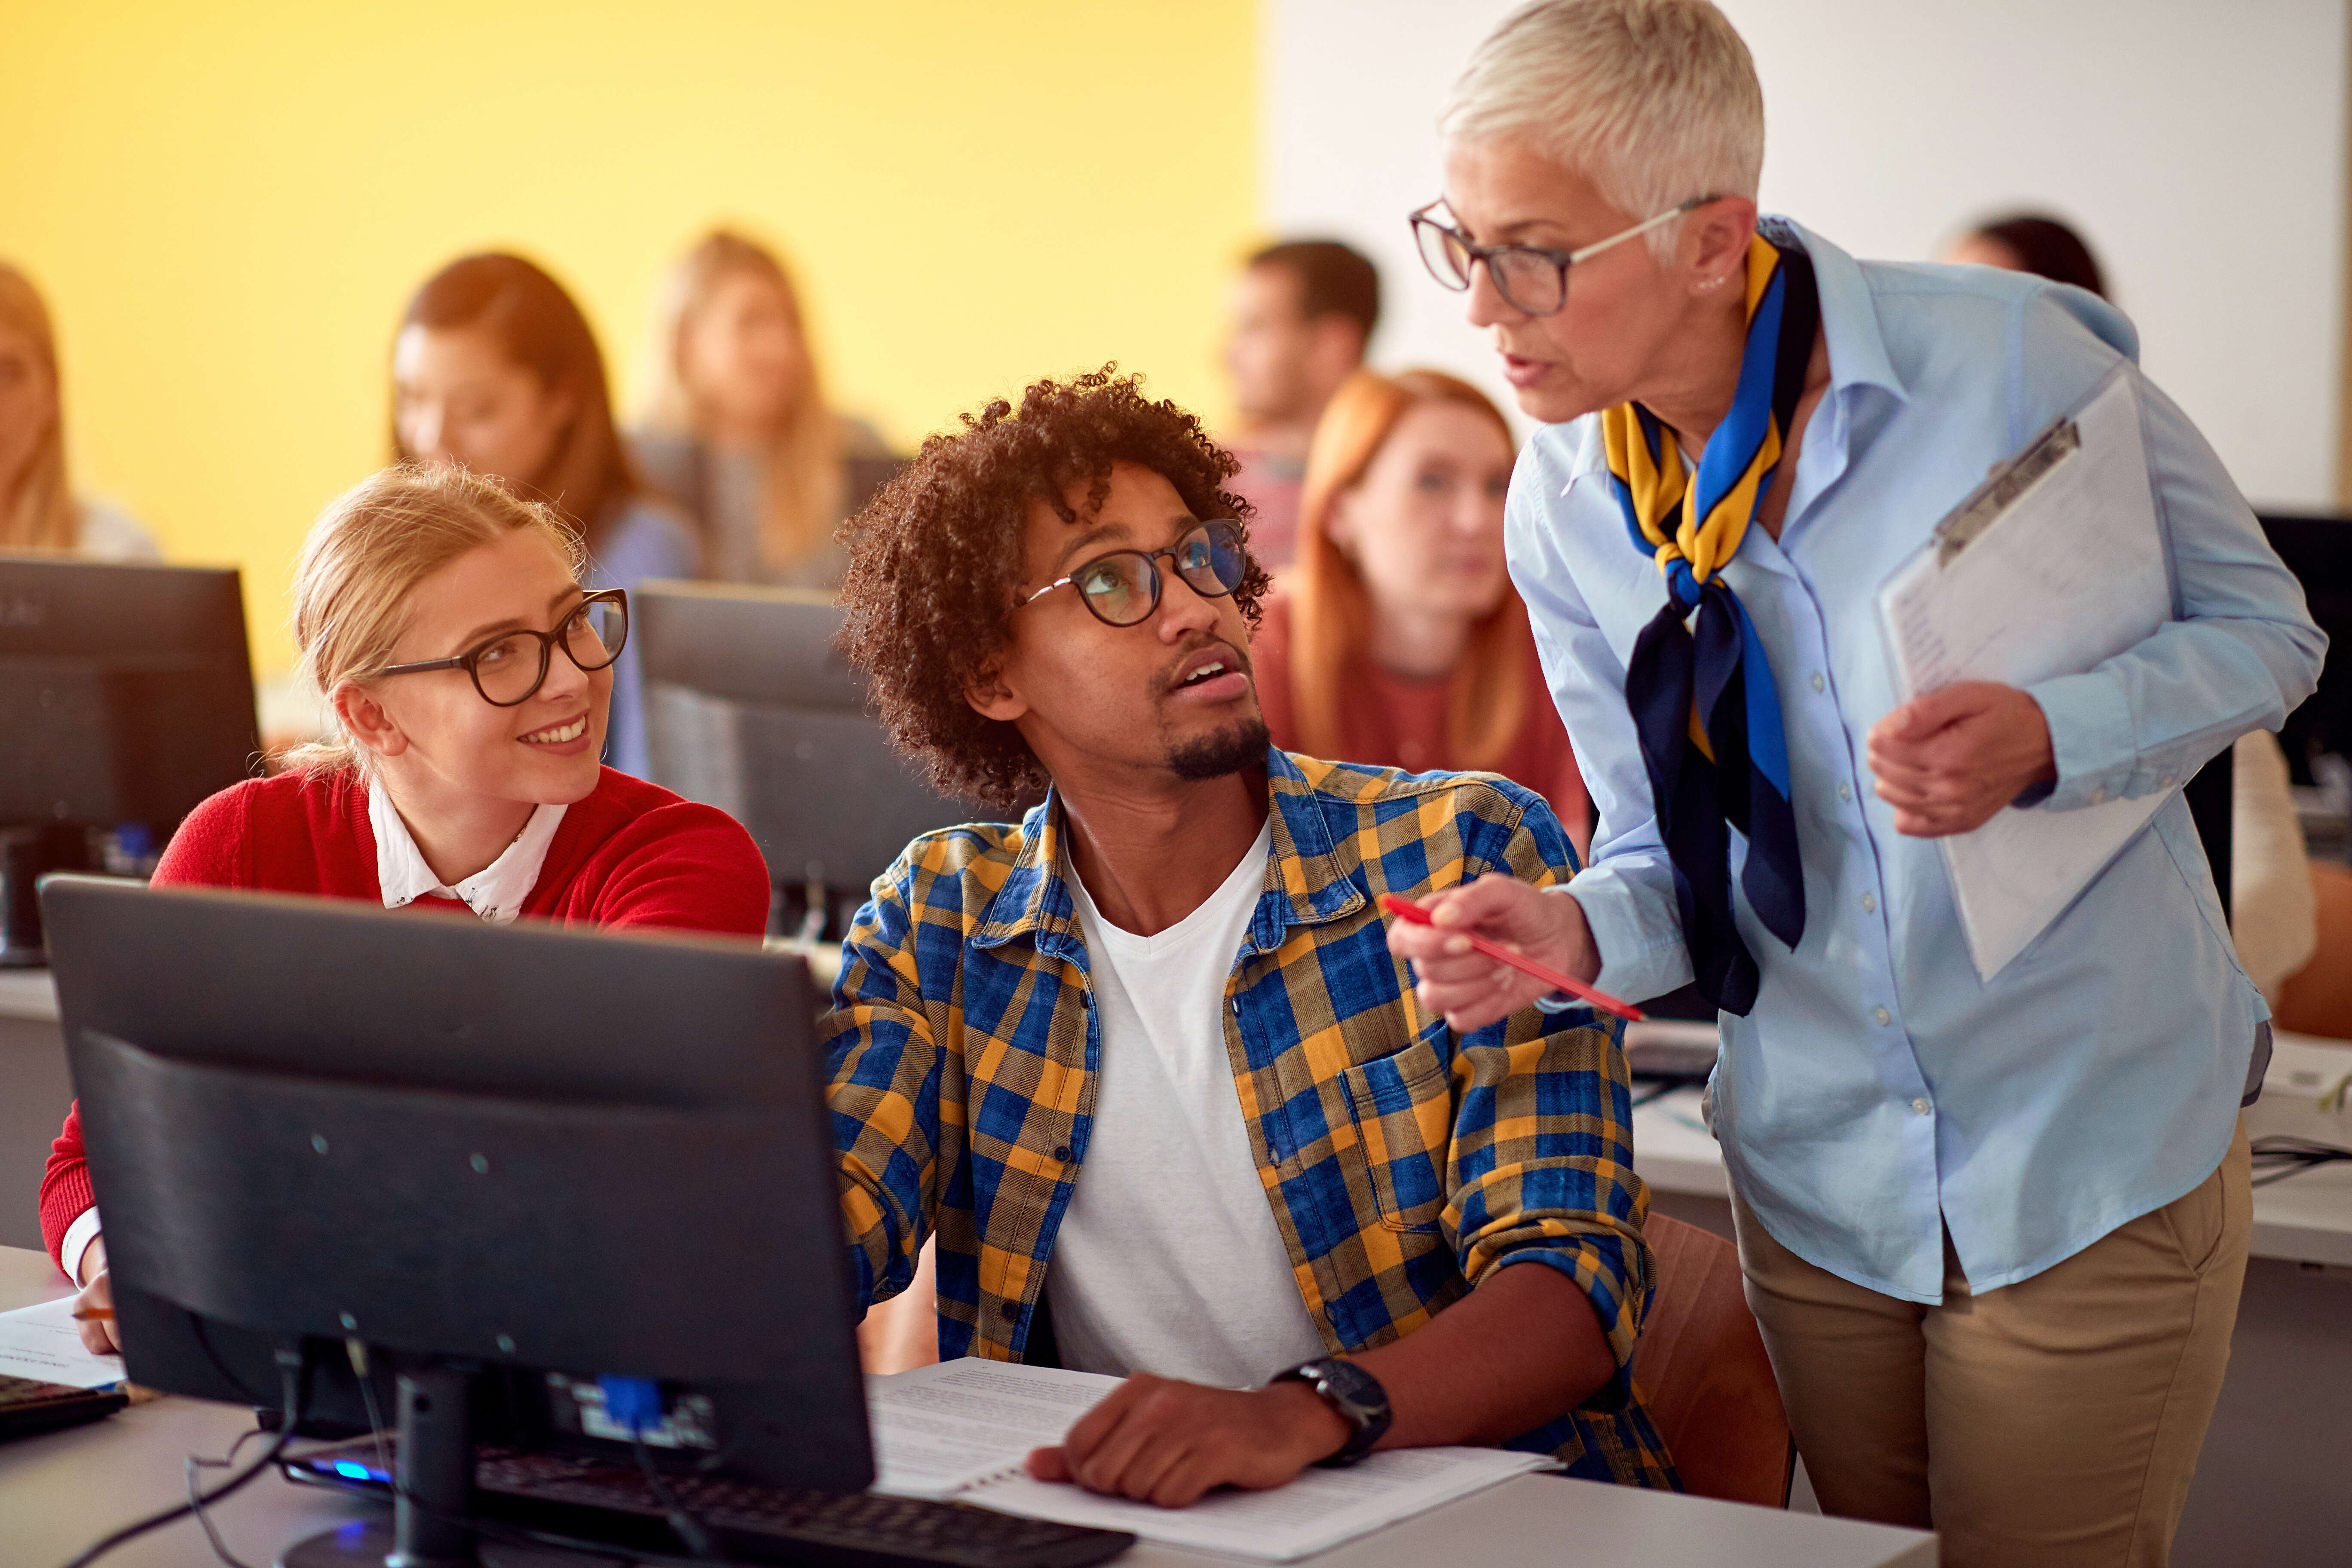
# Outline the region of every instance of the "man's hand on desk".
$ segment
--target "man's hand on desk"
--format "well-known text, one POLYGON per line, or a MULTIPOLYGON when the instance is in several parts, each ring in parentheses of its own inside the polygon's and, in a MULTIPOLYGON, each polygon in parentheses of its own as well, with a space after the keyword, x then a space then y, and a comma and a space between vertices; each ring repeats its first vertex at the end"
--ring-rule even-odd
POLYGON ((1963 682, 1938 689, 1897 708, 1874 726, 1868 737, 1868 761, 1877 779, 1874 792, 1895 810, 1895 826, 1905 835, 1929 837, 1965 833, 1982 825, 2030 787, 2056 780, 2056 770, 2047 720, 2038 704, 2022 690, 1995 682, 1963 682))
POLYGON ((1305 1383, 1278 1383, 1255 1391, 1231 1391, 1140 1373, 1130 1377, 1072 1426, 1061 1446, 1039 1448, 1028 1457, 1029 1474, 1041 1480, 1074 1482, 1094 1492, 1144 1500, 1167 1508, 1185 1507, 1221 1485, 1260 1490, 1286 1483, 1308 1466, 1339 1450, 1351 1434, 1348 1422, 1305 1383))
MULTIPOLYGON (((74 1300, 76 1313, 100 1309, 111 1312, 112 1300, 103 1238, 94 1238, 84 1250, 79 1267, 82 1289, 74 1300)), ((109 1354, 120 1353, 121 1349, 112 1318, 85 1319, 77 1325, 83 1346, 93 1353, 109 1354)))
POLYGON ((1599 974, 1601 960, 1580 904, 1566 892, 1541 890, 1502 873, 1489 873, 1470 883, 1425 899, 1433 923, 1424 926, 1399 920, 1389 924, 1389 951, 1412 963, 1418 996, 1423 1007, 1443 1015, 1456 1032, 1473 1032, 1530 1005, 1549 990, 1542 982, 1474 951, 1463 931, 1470 931, 1509 946, 1555 970, 1589 983, 1599 974))

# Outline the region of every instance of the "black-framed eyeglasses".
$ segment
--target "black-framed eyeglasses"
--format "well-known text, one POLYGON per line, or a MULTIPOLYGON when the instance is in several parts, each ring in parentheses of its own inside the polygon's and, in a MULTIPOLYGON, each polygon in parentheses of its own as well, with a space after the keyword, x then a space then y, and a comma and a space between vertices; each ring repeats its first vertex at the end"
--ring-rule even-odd
POLYGON ((461 654, 446 658, 392 666, 377 672, 384 677, 447 669, 466 669, 482 698, 495 707, 513 707, 527 701, 540 690, 549 672, 553 650, 559 647, 583 673, 607 668, 619 658, 627 637, 628 616, 625 592, 618 589, 591 593, 549 633, 527 628, 502 633, 461 654))
POLYGON ((1419 251, 1428 271, 1440 284, 1456 292, 1469 289, 1475 265, 1484 262, 1496 290, 1513 310, 1524 315, 1540 317, 1557 314, 1566 303, 1569 271, 1571 266, 1696 209, 1715 197, 1699 196, 1588 246, 1570 250, 1517 244, 1483 246, 1428 215, 1444 205, 1443 198, 1408 215, 1419 251))
POLYGON ((1087 608, 1098 619, 1112 626, 1129 626, 1148 619, 1160 604, 1163 583, 1157 558, 1167 557, 1189 586, 1204 597, 1228 596, 1240 585, 1248 567, 1239 522, 1220 518, 1195 526, 1171 544, 1158 551, 1117 550, 1094 557, 1021 601, 1024 606, 1065 585, 1076 586, 1087 608))

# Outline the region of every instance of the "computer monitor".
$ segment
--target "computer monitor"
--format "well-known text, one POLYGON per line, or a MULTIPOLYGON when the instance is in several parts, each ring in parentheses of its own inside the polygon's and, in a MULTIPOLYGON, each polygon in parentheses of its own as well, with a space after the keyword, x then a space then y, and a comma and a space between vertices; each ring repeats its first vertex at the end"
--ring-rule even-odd
POLYGON ((734 815, 757 840, 777 885, 779 914, 772 929, 788 933, 810 912, 824 917, 803 934, 838 936, 871 886, 918 835, 939 827, 1000 816, 977 802, 940 795, 892 747, 870 706, 866 683, 835 646, 844 616, 826 594, 701 583, 661 582, 640 585, 632 595, 633 631, 645 664, 648 738, 655 782, 734 815))
POLYGON ((2316 783, 2310 767, 2313 757, 2326 754, 2352 756, 2352 518, 2315 514, 2269 513, 2259 518, 2266 538, 2304 587, 2309 612, 2329 638, 2330 647, 2315 693, 2288 718, 2280 737, 2294 784, 2308 785, 2316 783))
POLYGON ((362 1343, 377 1409, 401 1411, 402 1530, 421 1561, 471 1561, 471 1537, 446 1525, 469 1510, 474 1443, 632 1455, 604 1404, 607 1376, 658 1387, 659 1418, 646 1442, 741 1480, 854 1492, 871 1479, 871 1457, 810 979, 800 959, 714 938, 604 935, 297 899, 56 876, 43 886, 60 1003, 130 1380, 169 1392, 279 1408, 282 1380, 299 1363, 302 1415, 355 1425, 372 1420, 349 1346, 362 1343))
POLYGON ((0 966, 37 963, 42 959, 34 880, 46 870, 89 868, 91 831, 131 827, 159 846, 194 805, 250 774, 260 751, 239 576, 236 570, 113 564, 45 558, 0 557, 0 966))

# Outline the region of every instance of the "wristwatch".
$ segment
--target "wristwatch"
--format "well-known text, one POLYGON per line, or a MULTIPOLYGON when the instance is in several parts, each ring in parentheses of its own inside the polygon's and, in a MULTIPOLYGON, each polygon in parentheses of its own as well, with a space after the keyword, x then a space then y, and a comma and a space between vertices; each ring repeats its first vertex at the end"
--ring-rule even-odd
POLYGON ((1305 1382, 1354 1428, 1349 1439, 1338 1451, 1318 1462, 1324 1467, 1338 1468, 1352 1465, 1371 1448, 1391 1426, 1392 1413, 1386 1392, 1377 1378, 1349 1360, 1327 1356, 1307 1362, 1278 1375, 1273 1382, 1294 1380, 1305 1382))

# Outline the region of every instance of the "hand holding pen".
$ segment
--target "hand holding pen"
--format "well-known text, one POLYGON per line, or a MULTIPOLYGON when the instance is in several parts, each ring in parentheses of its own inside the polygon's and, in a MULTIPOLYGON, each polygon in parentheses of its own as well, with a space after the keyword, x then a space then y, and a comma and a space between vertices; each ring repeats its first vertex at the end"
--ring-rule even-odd
POLYGON ((1471 883, 1433 895, 1418 906, 1406 900, 1383 899, 1393 917, 1387 934, 1390 950, 1413 963, 1420 1002, 1463 1033, 1485 1026, 1556 992, 1564 991, 1618 1016, 1639 1020, 1640 1010, 1594 989, 1589 980, 1600 971, 1599 955, 1577 900, 1563 893, 1543 891, 1506 875, 1493 872, 1471 883))

